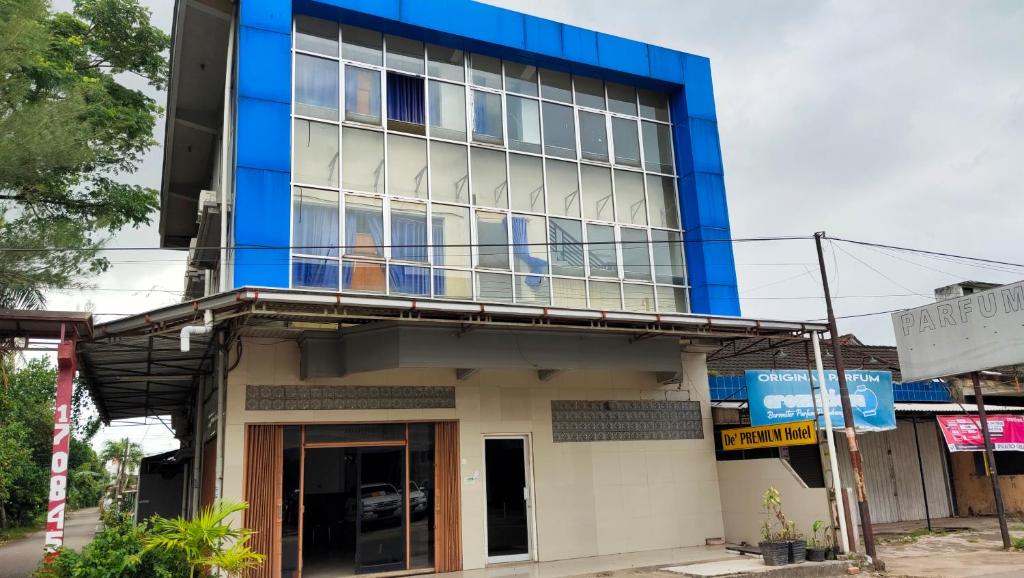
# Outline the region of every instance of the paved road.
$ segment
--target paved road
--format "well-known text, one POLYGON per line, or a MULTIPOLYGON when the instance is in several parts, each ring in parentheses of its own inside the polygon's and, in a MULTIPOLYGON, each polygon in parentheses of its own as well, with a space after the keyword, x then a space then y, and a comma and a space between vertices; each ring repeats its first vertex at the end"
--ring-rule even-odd
MULTIPOLYGON (((10 542, 0 547, 0 578, 28 578, 37 567, 42 555, 44 542, 44 531, 39 531, 21 539, 10 542)), ((89 508, 70 513, 65 524, 65 545, 78 551, 92 539, 99 520, 99 513, 97 508, 89 508)))

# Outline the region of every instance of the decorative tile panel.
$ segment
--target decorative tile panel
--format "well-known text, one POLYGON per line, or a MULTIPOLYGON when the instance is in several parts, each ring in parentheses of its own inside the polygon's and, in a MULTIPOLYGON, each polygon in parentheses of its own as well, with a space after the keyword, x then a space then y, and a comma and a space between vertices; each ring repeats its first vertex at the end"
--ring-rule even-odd
POLYGON ((445 409, 455 408, 455 388, 447 386, 319 386, 297 385, 248 385, 246 389, 246 411, 310 410, 445 409))
POLYGON ((703 427, 701 409, 698 401, 620 400, 594 401, 590 400, 553 400, 551 403, 553 442, 568 442, 703 439, 703 427))

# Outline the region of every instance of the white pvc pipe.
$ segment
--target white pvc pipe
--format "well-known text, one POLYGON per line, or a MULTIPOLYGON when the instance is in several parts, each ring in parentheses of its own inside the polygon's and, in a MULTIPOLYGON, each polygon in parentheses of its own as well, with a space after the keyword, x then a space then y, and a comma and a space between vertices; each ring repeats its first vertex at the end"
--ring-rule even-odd
POLYGON ((828 448, 830 466, 832 473, 832 482, 839 522, 840 543, 842 552, 847 554, 850 550, 850 546, 847 532, 845 510, 840 472, 836 452, 836 447, 832 425, 830 396, 822 362, 819 340, 819 332, 811 332, 812 342, 819 384, 819 388, 828 448))
POLYGON ((228 216, 228 195, 233 167, 231 149, 233 131, 232 120, 232 101, 233 57, 236 21, 233 13, 229 30, 224 86, 223 115, 221 133, 221 150, 220 173, 220 235, 218 287, 219 292, 227 292, 229 287, 228 278, 229 267, 227 262, 228 258, 227 247, 229 243, 228 230, 229 221, 228 216))
POLYGON ((208 309, 204 313, 204 321, 203 325, 191 325, 183 327, 180 332, 180 352, 190 352, 190 339, 192 335, 208 334, 213 330, 213 314, 212 310, 208 309))

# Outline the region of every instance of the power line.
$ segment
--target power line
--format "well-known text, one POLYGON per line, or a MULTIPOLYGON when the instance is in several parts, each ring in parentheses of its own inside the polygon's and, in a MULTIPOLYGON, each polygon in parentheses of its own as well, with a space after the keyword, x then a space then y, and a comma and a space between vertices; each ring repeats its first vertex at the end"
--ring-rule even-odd
POLYGON ((940 257, 946 257, 999 265, 1024 268, 1024 264, 1008 262, 976 257, 960 255, 949 253, 919 249, 905 247, 836 237, 827 237, 832 240, 867 246, 892 249, 929 255, 940 257))

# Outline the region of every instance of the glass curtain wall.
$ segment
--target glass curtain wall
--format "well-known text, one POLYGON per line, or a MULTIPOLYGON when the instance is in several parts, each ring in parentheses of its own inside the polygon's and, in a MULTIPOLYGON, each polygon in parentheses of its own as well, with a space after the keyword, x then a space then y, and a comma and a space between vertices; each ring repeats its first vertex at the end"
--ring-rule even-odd
POLYGON ((292 287, 605 310, 687 312, 689 307, 668 98, 661 93, 297 15, 293 35, 292 287))

